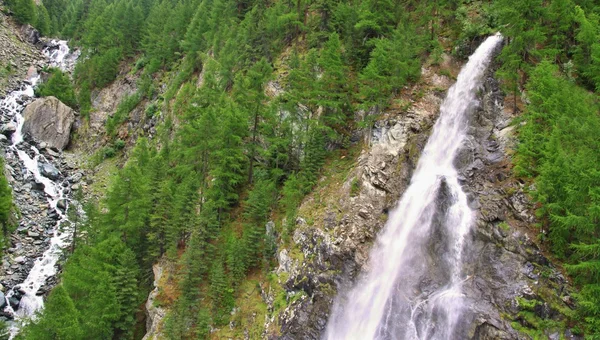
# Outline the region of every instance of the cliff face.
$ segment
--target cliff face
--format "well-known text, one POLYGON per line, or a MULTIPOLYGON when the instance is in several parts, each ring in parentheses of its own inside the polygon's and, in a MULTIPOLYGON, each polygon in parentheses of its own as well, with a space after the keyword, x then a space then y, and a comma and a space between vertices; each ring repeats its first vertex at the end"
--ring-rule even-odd
MULTIPOLYGON (((369 140, 370 147, 364 149, 342 183, 331 183, 324 189, 319 189, 308 198, 300 209, 292 245, 278 251, 279 266, 276 271, 279 283, 286 293, 288 306, 279 309, 273 302, 276 298, 272 285, 262 293, 274 315, 267 320, 265 337, 284 339, 319 339, 325 328, 336 293, 348 290, 367 261, 372 243, 387 219, 387 212, 393 208, 407 186, 435 119, 445 91, 453 82, 446 77, 438 75, 429 69, 423 69, 423 81, 411 91, 419 94, 409 109, 390 112, 386 118, 377 122, 369 140)), ((456 162, 472 208, 476 211, 477 221, 469 235, 471 239, 466 271, 469 275, 463 289, 470 307, 463 320, 465 331, 471 339, 520 339, 535 335, 531 329, 538 329, 544 336, 556 338, 565 330, 561 320, 570 307, 569 287, 567 281, 542 253, 528 234, 535 220, 523 185, 511 177, 510 153, 514 138, 509 124, 513 117, 502 108, 503 98, 492 67, 487 73, 484 88, 480 95, 481 104, 470 119, 469 137, 456 162)), ((434 237, 429 244, 431 251, 435 251, 436 241, 434 237)), ((571 334, 568 330, 563 335, 570 339, 571 334)))

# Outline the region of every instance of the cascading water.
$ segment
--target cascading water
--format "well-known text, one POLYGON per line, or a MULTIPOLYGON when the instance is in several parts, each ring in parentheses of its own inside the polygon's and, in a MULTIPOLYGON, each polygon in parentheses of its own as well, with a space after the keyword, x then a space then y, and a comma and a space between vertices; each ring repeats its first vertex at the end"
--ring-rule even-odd
POLYGON ((475 52, 461 71, 456 82, 450 89, 440 108, 440 116, 424 149, 411 182, 378 238, 370 254, 369 270, 361 274, 355 286, 346 294, 340 294, 333 308, 324 336, 326 340, 374 339, 461 339, 461 316, 467 306, 460 287, 470 277, 463 272, 463 252, 466 245, 466 236, 472 224, 474 217, 466 196, 459 183, 457 171, 453 163, 467 134, 469 114, 478 106, 477 91, 481 88, 483 75, 490 61, 494 48, 503 40, 500 34, 488 38, 475 52))
MULTIPOLYGON (((17 128, 12 137, 11 144, 6 151, 17 155, 26 177, 33 179, 36 183, 42 183, 49 206, 58 216, 58 222, 53 229, 48 248, 41 257, 35 259, 33 267, 25 280, 7 293, 5 311, 14 317, 15 321, 11 326, 11 335, 15 336, 19 329, 19 321, 33 316, 36 311, 43 307, 43 297, 37 293, 45 283, 46 279, 56 274, 56 264, 64 248, 70 243, 70 232, 61 229, 61 225, 66 219, 65 213, 57 207, 59 201, 64 199, 65 193, 59 182, 44 176, 40 168, 49 163, 36 147, 24 141, 22 130, 24 120, 21 114, 27 102, 34 97, 34 88, 41 77, 36 73, 25 81, 21 89, 10 93, 0 101, 0 111, 17 128), (15 294, 19 294, 21 298, 17 309, 11 306, 10 300, 15 294)), ((58 67, 65 71, 71 69, 80 52, 71 53, 65 41, 51 41, 43 51, 48 58, 48 65, 58 67)))

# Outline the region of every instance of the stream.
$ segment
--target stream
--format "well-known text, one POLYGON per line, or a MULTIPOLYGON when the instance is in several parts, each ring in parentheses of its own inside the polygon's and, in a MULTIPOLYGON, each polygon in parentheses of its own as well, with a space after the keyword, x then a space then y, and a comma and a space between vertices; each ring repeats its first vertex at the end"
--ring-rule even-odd
MULTIPOLYGON (((41 79, 36 70, 30 70, 28 79, 23 82, 20 88, 0 99, 0 110, 2 121, 2 133, 9 138, 2 143, 7 166, 7 172, 11 174, 9 182, 13 188, 13 198, 22 215, 16 234, 21 236, 11 236, 11 246, 3 262, 3 274, 0 278, 5 290, 0 297, 5 300, 0 305, 3 309, 0 317, 10 321, 11 338, 15 336, 24 322, 35 315, 44 305, 44 296, 55 282, 55 276, 58 270, 57 264, 63 253, 63 249, 69 245, 71 236, 67 216, 71 182, 59 152, 48 148, 42 142, 38 145, 22 134, 24 120, 22 113, 27 104, 34 100, 34 89, 41 79)), ((71 71, 79 55, 79 51, 71 52, 66 41, 53 40, 46 43, 43 52, 46 57, 48 66, 57 67, 65 71, 71 71)))

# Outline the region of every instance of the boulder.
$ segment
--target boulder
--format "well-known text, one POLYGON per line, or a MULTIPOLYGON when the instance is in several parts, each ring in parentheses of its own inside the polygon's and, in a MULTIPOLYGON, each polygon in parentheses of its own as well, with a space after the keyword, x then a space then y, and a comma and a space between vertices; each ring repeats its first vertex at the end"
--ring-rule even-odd
POLYGON ((36 100, 27 106, 24 110, 23 114, 24 118, 23 133, 31 136, 37 143, 45 142, 50 147, 58 150, 62 150, 69 144, 71 128, 75 119, 75 111, 54 97, 44 97, 36 100))
POLYGON ((8 123, 1 126, 0 127, 0 133, 5 136, 8 137, 9 137, 17 130, 16 126, 12 123, 8 123))
POLYGON ((38 30, 37 30, 29 24, 28 24, 21 26, 20 31, 22 37, 28 42, 34 45, 38 43, 40 39, 40 34, 38 30))
POLYGON ((67 206, 67 200, 65 199, 59 199, 57 202, 57 208, 58 208, 64 212, 66 210, 67 206))
POLYGON ((38 167, 41 175, 50 179, 55 180, 59 178, 60 174, 60 173, 56 167, 49 163, 39 163, 38 167))

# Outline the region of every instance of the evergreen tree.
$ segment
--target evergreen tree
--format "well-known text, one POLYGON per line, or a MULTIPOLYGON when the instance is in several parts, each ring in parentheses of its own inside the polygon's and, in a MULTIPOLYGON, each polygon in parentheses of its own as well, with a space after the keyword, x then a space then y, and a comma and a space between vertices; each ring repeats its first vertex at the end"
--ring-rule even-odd
POLYGON ((33 0, 13 0, 14 1, 12 4, 11 9, 15 18, 18 22, 22 24, 31 23, 36 23, 36 8, 35 4, 33 0))
POLYGON ((25 329, 25 338, 33 340, 57 340, 55 339, 68 340, 72 339, 74 340, 83 338, 84 334, 79 324, 77 311, 73 302, 62 285, 58 285, 52 291, 45 304, 45 310, 40 318, 29 325, 25 329), (45 315, 51 315, 51 317, 45 317, 45 315))
POLYGON ((52 23, 48 12, 46 8, 42 3, 37 8, 36 21, 34 25, 39 32, 43 36, 48 36, 54 33, 52 29, 52 23))
MULTIPOLYGON (((8 181, 3 172, 0 176, 0 222, 2 226, 2 245, 9 239, 9 235, 12 231, 11 214, 13 209, 12 190, 8 183, 8 181)), ((4 159, 0 157, 0 167, 4 172, 5 166, 4 159)))

